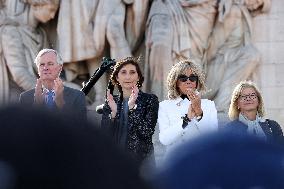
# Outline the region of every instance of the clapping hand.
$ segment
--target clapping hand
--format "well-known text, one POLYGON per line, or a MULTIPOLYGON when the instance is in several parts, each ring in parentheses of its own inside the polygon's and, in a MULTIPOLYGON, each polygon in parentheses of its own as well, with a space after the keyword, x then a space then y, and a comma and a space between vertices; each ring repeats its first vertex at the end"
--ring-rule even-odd
POLYGON ((64 88, 62 80, 60 78, 56 78, 54 81, 54 86, 55 98, 55 102, 57 106, 57 107, 62 108, 65 103, 63 95, 64 88))
POLYGON ((201 103, 201 96, 198 92, 197 94, 196 91, 192 89, 188 89, 187 91, 187 95, 191 102, 191 105, 189 106, 188 113, 188 117, 191 118, 198 116, 202 114, 201 103))
POLYGON ((44 100, 44 96, 42 88, 42 81, 40 77, 39 79, 37 79, 36 87, 35 87, 34 102, 37 104, 43 104, 44 100))
POLYGON ((108 104, 111 109, 111 117, 114 118, 115 118, 115 117, 117 113, 117 105, 113 98, 113 96, 114 95, 110 94, 110 90, 108 90, 107 93, 107 100, 108 104))
POLYGON ((136 98, 137 100, 139 90, 137 86, 136 85, 132 87, 132 91, 130 96, 129 98, 128 105, 129 109, 133 109, 136 103, 136 98))

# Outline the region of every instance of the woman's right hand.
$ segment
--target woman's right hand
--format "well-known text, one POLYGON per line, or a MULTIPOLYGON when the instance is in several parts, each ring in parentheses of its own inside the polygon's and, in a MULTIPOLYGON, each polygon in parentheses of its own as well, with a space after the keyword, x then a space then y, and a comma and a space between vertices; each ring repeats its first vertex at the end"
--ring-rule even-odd
POLYGON ((36 87, 35 87, 34 102, 37 104, 43 104, 44 102, 44 96, 42 88, 42 81, 39 77, 39 79, 37 79, 36 87))
POLYGON ((191 102, 191 106, 190 104, 188 111, 188 116, 189 118, 193 118, 194 117, 202 114, 201 103, 201 95, 196 93, 195 90, 191 89, 189 89, 188 88, 187 95, 191 102))
POLYGON ((111 117, 114 118, 115 118, 115 117, 117 113, 117 105, 113 98, 112 94, 111 96, 109 89, 107 92, 107 100, 109 107, 110 105, 111 111, 111 117))

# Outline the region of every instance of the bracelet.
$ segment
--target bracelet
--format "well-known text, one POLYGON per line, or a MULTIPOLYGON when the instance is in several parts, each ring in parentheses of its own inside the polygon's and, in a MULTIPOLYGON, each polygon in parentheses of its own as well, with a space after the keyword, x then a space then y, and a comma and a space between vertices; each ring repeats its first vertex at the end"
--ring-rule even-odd
POLYGON ((110 120, 114 120, 116 118, 114 117, 113 119, 111 112, 108 117, 109 117, 110 120))
POLYGON ((132 109, 131 107, 129 110, 130 111, 136 110, 137 106, 137 104, 135 104, 132 109))
POLYGON ((201 120, 203 116, 203 112, 202 111, 201 115, 200 115, 196 117, 197 121, 200 121, 201 120))
POLYGON ((182 127, 183 129, 189 124, 187 123, 191 122, 191 121, 190 117, 189 119, 186 113, 185 116, 180 117, 184 120, 183 121, 182 127))
POLYGON ((110 112, 108 116, 110 120, 112 120, 116 119, 116 114, 115 117, 112 117, 112 112, 110 112))

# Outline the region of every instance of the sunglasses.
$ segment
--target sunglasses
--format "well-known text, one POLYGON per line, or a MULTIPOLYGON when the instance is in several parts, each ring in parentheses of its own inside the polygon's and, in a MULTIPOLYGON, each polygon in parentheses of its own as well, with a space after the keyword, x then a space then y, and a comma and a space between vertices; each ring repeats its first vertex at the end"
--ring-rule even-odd
POLYGON ((182 75, 184 74, 178 76, 178 80, 182 82, 187 82, 185 81, 190 80, 192 82, 197 82, 198 80, 198 76, 191 74, 190 76, 182 75))

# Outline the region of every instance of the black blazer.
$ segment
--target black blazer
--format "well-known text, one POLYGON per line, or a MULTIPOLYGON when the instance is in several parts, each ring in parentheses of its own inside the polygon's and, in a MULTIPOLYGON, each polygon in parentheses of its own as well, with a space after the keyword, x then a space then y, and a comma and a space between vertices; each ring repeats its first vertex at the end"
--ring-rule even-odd
MULTIPOLYGON (((139 91, 138 96, 136 101, 137 107, 134 111, 129 111, 128 118, 127 148, 129 152, 133 155, 136 160, 141 161, 152 151, 153 147, 152 138, 155 128, 157 122, 158 114, 159 102, 157 96, 153 94, 149 94, 139 91)), ((120 96, 115 96, 114 99, 117 104, 117 114, 114 120, 110 118, 111 110, 107 102, 104 104, 101 124, 101 128, 107 132, 114 140, 116 139, 115 134, 116 129, 119 125, 120 117, 120 111, 123 107, 122 102, 120 96)))
MULTIPOLYGON (((281 128, 279 124, 275 121, 274 120, 266 119, 265 122, 259 122, 260 125, 266 136, 268 140, 269 141, 282 143, 284 142, 282 129, 281 128)), ((248 126, 245 124, 236 119, 236 120, 230 122, 225 125, 224 128, 227 131, 233 132, 236 134, 246 134, 247 132, 248 126)))

